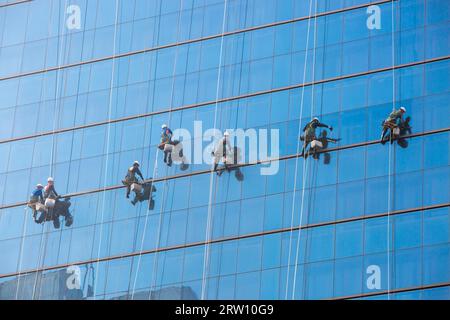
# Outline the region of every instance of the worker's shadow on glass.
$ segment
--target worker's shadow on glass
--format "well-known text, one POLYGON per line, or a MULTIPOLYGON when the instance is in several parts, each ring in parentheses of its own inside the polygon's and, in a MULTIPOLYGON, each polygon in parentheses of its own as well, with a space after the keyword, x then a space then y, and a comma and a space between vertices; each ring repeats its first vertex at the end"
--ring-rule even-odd
POLYGON ((412 133, 412 128, 410 124, 411 118, 409 116, 404 119, 406 120, 401 121, 398 126, 399 130, 399 135, 397 138, 397 143, 400 147, 405 148, 409 147, 409 143, 404 136, 413 134, 412 133))
POLYGON ((73 223, 73 217, 69 210, 71 203, 69 197, 66 197, 62 202, 60 197, 57 197, 54 199, 49 198, 45 200, 45 203, 38 202, 33 204, 28 204, 33 209, 36 223, 41 224, 45 222, 52 221, 55 228, 58 229, 60 228, 60 217, 64 217, 66 227, 70 227, 73 223), (39 212, 39 218, 36 217, 39 212))
MULTIPOLYGON (((323 163, 326 165, 330 164, 331 160, 331 154, 325 151, 329 148, 329 143, 336 143, 342 139, 335 139, 328 137, 328 134, 326 130, 322 130, 319 136, 311 142, 308 150, 305 155, 305 159, 309 156, 316 160, 320 160, 320 158, 323 154, 323 163)), ((304 137, 301 138, 304 140, 304 137)))
POLYGON ((188 170, 189 166, 183 152, 183 143, 178 140, 172 140, 169 142, 161 142, 158 147, 164 154, 164 161, 170 168, 175 161, 175 164, 180 164, 180 170, 183 171, 188 170))
MULTIPOLYGON (((215 158, 215 162, 219 162, 219 161, 223 162, 223 166, 217 166, 215 169, 219 177, 225 171, 229 173, 234 172, 235 178, 241 183, 244 179, 244 175, 239 167, 242 165, 241 160, 242 160, 241 149, 235 146, 232 149, 231 153, 227 154, 227 156, 217 161, 217 157, 215 158)), ((215 153, 213 151, 212 156, 215 157, 215 153)))
POLYGON ((157 191, 155 186, 154 186, 152 182, 145 182, 143 181, 139 182, 137 181, 130 184, 130 191, 134 193, 134 199, 130 201, 132 205, 136 205, 139 201, 141 203, 145 201, 149 201, 149 210, 153 210, 155 205, 154 195, 153 194, 157 191))

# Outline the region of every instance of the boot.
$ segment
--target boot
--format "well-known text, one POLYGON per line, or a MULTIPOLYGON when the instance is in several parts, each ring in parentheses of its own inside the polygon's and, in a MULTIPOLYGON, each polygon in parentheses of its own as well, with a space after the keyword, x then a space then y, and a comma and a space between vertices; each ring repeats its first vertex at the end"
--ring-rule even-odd
POLYGON ((65 225, 66 227, 70 227, 73 223, 73 217, 70 213, 66 216, 65 221, 65 225))
POLYGON ((60 222, 59 217, 54 217, 53 221, 54 227, 55 229, 59 229, 60 227, 60 222))

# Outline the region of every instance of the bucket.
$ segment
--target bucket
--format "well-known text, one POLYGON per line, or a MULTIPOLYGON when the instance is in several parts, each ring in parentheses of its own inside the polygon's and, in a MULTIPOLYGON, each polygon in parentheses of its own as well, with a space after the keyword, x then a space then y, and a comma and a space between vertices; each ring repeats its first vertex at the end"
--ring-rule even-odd
POLYGON ((323 148, 323 146, 322 142, 317 140, 313 140, 311 143, 311 148, 323 148))
POLYGON ((48 208, 53 208, 55 205, 56 201, 53 199, 47 198, 45 201, 45 207, 48 208))
POLYGON ((142 187, 141 185, 137 183, 133 183, 131 186, 131 191, 135 192, 136 193, 140 193, 142 191, 142 187))

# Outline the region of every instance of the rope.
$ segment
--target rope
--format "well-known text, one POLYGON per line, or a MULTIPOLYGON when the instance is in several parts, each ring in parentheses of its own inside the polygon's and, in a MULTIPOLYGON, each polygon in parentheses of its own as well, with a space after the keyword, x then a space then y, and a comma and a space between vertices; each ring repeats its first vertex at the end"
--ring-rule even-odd
MULTIPOLYGON (((74 142, 75 132, 72 133, 72 138, 70 151, 70 155, 69 159, 72 159, 73 155, 74 142)), ((81 72, 78 72, 78 79, 77 88, 76 92, 78 93, 80 88, 81 78, 81 72)), ((83 39, 81 47, 81 56, 83 56, 84 50, 84 38, 85 34, 83 31, 83 39)), ((62 233, 61 231, 60 241, 58 251, 58 259, 59 257, 59 253, 62 241, 62 233)), ((73 228, 71 228, 70 231, 70 243, 72 240, 73 232, 73 228)), ((75 105, 78 106, 79 99, 79 95, 77 94, 76 96, 76 100, 75 105)), ((67 185, 66 187, 68 193, 69 191, 69 183, 70 179, 67 179, 67 185)), ((87 14, 88 7, 87 5, 84 12, 84 16, 88 15, 87 14)), ((68 253, 67 257, 70 257, 70 247, 69 245, 68 253)), ((74 215, 75 210, 73 207, 72 211, 73 215, 72 215, 74 219, 75 213, 74 215)), ((78 188, 79 182, 79 178, 78 176, 76 187, 78 188)), ((83 141, 81 141, 80 151, 83 147, 83 141)), ((85 113, 87 112, 87 108, 86 107, 85 113)), ((69 81, 66 81, 66 85, 67 83, 69 81)), ((91 251, 91 255, 92 257, 92 253, 91 251)), ((70 171, 70 166, 69 169, 70 171)))
MULTIPOLYGON (((292 242, 294 226, 295 199, 297 182, 298 168, 299 157, 297 155, 296 159, 295 164, 293 192, 291 210, 291 216, 290 233, 289 242, 288 261, 286 279, 286 283, 285 300, 289 299, 288 298, 290 265, 291 258, 292 242)), ((307 35, 305 47, 305 55, 303 75, 302 83, 306 83, 306 75, 308 55, 309 40, 310 36, 310 32, 312 9, 312 0, 310 0, 309 5, 309 15, 307 31, 307 35)), ((299 155, 300 145, 300 137, 302 130, 301 122, 303 113, 304 101, 304 96, 305 88, 303 85, 302 89, 300 107, 299 117, 298 121, 297 150, 296 154, 299 155)), ((300 219, 299 224, 301 225, 302 216, 303 214, 303 203, 307 171, 307 157, 303 164, 302 199, 300 212, 300 219)), ((306 137, 303 144, 304 155, 306 153, 306 137)), ((300 229, 298 237, 300 239, 300 229)), ((295 284, 295 278, 294 280, 294 286, 295 284)), ((312 113, 312 107, 311 110, 312 113)))
MULTIPOLYGON (((137 279, 139 272, 144 245, 145 236, 147 232, 148 220, 150 210, 149 206, 146 211, 144 226, 138 258, 137 266, 134 279, 132 292, 131 296, 131 300, 134 300, 135 291, 136 289, 137 279)), ((176 78, 176 70, 178 62, 179 49, 179 45, 176 45, 176 49, 173 69, 172 72, 172 77, 173 79, 171 89, 171 95, 168 126, 170 127, 172 116, 172 111, 174 99, 175 84, 176 78)), ((157 235, 157 239, 156 248, 160 247, 160 239, 163 214, 164 207, 167 181, 165 179, 163 186, 161 204, 160 209, 160 213, 157 235)), ((177 24, 177 35, 176 44, 179 43, 179 39, 181 32, 181 19, 183 8, 183 0, 181 0, 180 5, 179 14, 177 24)), ((159 149, 157 146, 156 151, 154 169, 153 171, 152 180, 157 176, 158 170, 158 161, 159 149)), ((157 264, 157 254, 156 252, 154 263, 154 265, 151 283, 151 287, 149 291, 149 300, 151 297, 151 289, 153 285, 153 280, 155 279, 156 269, 155 264, 157 264)), ((152 192, 151 190, 150 194, 149 203, 152 199, 152 192)), ((168 165, 166 168, 165 175, 167 175, 168 171, 168 165)), ((152 190, 155 185, 152 182, 152 190)))
POLYGON ((114 80, 115 69, 116 49, 117 31, 119 12, 119 0, 116 0, 115 9, 115 25, 114 29, 113 50, 112 69, 111 73, 110 88, 109 98, 108 115, 108 119, 106 149, 105 171, 102 201, 101 217, 100 224, 99 243, 97 251, 97 257, 96 262, 97 266, 93 291, 93 299, 96 300, 97 281, 98 277, 99 268, 98 267, 100 258, 100 254, 102 242, 103 225, 104 215, 104 211, 106 199, 106 187, 108 175, 109 147, 110 148, 111 115, 112 111, 112 100, 114 80))
POLYGON ((24 224, 23 228, 21 245, 20 249, 19 262, 18 268, 19 272, 17 278, 18 280, 16 289, 15 300, 18 300, 18 296, 20 284, 21 272, 22 265, 23 251, 24 244, 26 231, 27 229, 27 224, 26 217, 27 207, 24 207, 25 214, 24 215, 24 224))
MULTIPOLYGON (((134 300, 134 295, 137 281, 138 273, 140 266, 141 257, 143 249, 145 236, 147 228, 148 213, 150 208, 150 204, 152 200, 153 192, 152 190, 154 185, 152 180, 152 185, 150 192, 149 201, 149 206, 147 207, 144 228, 142 237, 141 241, 140 252, 137 266, 136 273, 131 291, 132 291, 131 300, 134 300)), ((159 150, 160 149, 156 148, 155 159, 154 166, 151 178, 153 180, 156 176, 158 171, 158 160, 159 150)), ((142 206, 139 211, 138 222, 135 229, 136 236, 135 237, 134 246, 136 249, 138 239, 139 223, 140 218, 142 209, 142 206)), ((145 139, 143 139, 142 154, 142 159, 144 159, 145 149, 145 139)), ((151 152, 149 147, 148 162, 150 164, 150 158, 151 152)), ((147 127, 147 120, 144 127, 144 133, 146 133, 147 127)), ((130 280, 133 272, 133 268, 131 268, 130 273, 130 280)), ((151 70, 151 64, 149 64, 149 68, 148 72, 152 71, 151 70)), ((145 74, 144 75, 145 70, 143 70, 143 79, 145 74)), ((130 286, 127 290, 130 291, 130 286)), ((151 146, 151 139, 150 144, 151 146)), ((156 73, 156 67, 155 70, 156 73)))
MULTIPOLYGON (((209 252, 210 250, 209 245, 211 229, 212 208, 212 204, 214 176, 214 160, 211 165, 209 194, 208 209, 207 223, 205 233, 205 249, 203 266, 201 299, 204 300, 206 292, 206 278, 207 270, 209 262, 209 252)), ((219 95, 221 71, 224 36, 226 23, 226 19, 228 0, 224 0, 224 8, 222 24, 222 32, 220 48, 220 56, 219 61, 217 82, 216 91, 216 95, 214 117, 214 129, 216 129, 217 123, 217 115, 219 95)))
MULTIPOLYGON (((57 61, 58 67, 56 73, 55 106, 55 112, 58 112, 54 116, 53 124, 52 129, 52 144, 50 156, 49 176, 52 176, 53 170, 54 160, 55 138, 55 134, 57 122, 59 115, 59 102, 61 97, 58 98, 59 86, 59 77, 62 63, 61 58, 64 60, 63 45, 65 50, 65 39, 64 26, 62 29, 60 23, 64 21, 59 21, 59 28, 58 36, 61 31, 61 41, 58 47, 57 61)), ((33 301, 35 297, 38 279, 38 271, 40 268, 41 262, 44 266, 45 253, 48 239, 48 224, 47 227, 47 231, 45 230, 46 226, 46 214, 45 213, 45 218, 42 224, 42 229, 40 243, 39 245, 38 258, 36 270, 36 275, 33 286, 32 297, 33 301), (44 241, 44 246, 41 245, 44 241), (43 240, 45 235, 45 241, 43 240)), ((69 0, 65 0, 64 7, 65 9, 69 0)))
MULTIPOLYGON (((17 278, 18 280, 16 291, 15 300, 18 300, 18 294, 20 286, 21 269, 22 265, 23 248, 25 240, 26 230, 26 226, 27 222, 26 218, 27 210, 27 206, 25 206, 24 209, 24 227, 22 237, 21 247, 19 266, 19 273, 17 278)), ((42 89, 41 90, 41 95, 40 93, 41 100, 46 90, 45 81, 43 81, 44 85, 42 89)), ((48 46, 46 46, 45 51, 45 57, 44 61, 45 63, 44 67, 46 66, 47 62, 47 58, 48 46)), ((51 33, 50 32, 50 19, 47 26, 47 34, 51 33)), ((34 143, 33 148, 33 154, 34 156, 35 146, 36 148, 36 143, 34 143)), ((36 123, 35 129, 37 129, 37 125, 36 123)), ((28 23, 28 18, 27 20, 27 25, 28 23)))
MULTIPOLYGON (((311 118, 313 117, 314 101, 314 91, 315 87, 314 83, 315 79, 315 66, 316 62, 317 32, 317 0, 315 0, 314 26, 314 34, 313 55, 312 78, 311 102, 311 118)), ((299 232, 297 240, 296 256, 295 260, 294 271, 293 287, 292 296, 292 301, 295 297, 295 293, 296 279, 298 267, 299 250, 301 234, 302 230, 303 229, 299 228, 299 232)), ((302 193, 302 200, 301 211, 300 215, 299 226, 301 226, 303 213, 304 194, 306 186, 304 182, 302 193)), ((305 182, 307 174, 307 170, 303 177, 305 182)), ((306 170, 308 168, 306 165, 306 170)), ((307 161, 306 159, 305 165, 307 161)), ((306 142, 306 137, 305 140, 306 142)), ((313 173, 314 175, 314 170, 313 173)), ((295 188, 294 191, 295 193, 295 188)))
MULTIPOLYGON (((391 183, 392 165, 391 161, 392 155, 392 129, 390 129, 390 141, 389 145, 388 166, 388 193, 387 224, 387 275, 388 273, 387 282, 387 295, 389 301, 390 299, 390 279, 391 275, 390 264, 390 225, 391 199, 391 183)), ((395 1, 393 0, 391 2, 391 23, 392 27, 391 48, 392 70, 392 111, 396 110, 395 109, 396 94, 395 87, 395 23, 395 1)))

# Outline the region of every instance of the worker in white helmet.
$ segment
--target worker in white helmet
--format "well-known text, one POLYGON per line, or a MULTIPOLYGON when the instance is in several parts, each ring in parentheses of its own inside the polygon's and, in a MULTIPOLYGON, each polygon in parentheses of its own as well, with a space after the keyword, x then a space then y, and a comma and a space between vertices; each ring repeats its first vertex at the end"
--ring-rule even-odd
POLYGON ((214 171, 216 171, 218 176, 222 175, 222 170, 218 171, 217 169, 220 161, 224 163, 225 168, 229 171, 227 157, 231 156, 232 152, 229 136, 231 134, 227 131, 225 131, 223 136, 218 142, 216 145, 212 154, 214 158, 214 171))
POLYGON ((123 182, 127 187, 126 198, 130 198, 129 197, 131 190, 131 185, 136 182, 138 182, 138 178, 135 176, 137 175, 143 180, 144 180, 143 176, 139 168, 140 166, 139 162, 138 161, 134 161, 132 166, 129 168, 127 173, 123 182))
POLYGON ((305 154, 306 149, 311 142, 315 140, 317 140, 316 134, 316 130, 318 127, 322 127, 327 128, 331 131, 333 130, 333 127, 327 125, 319 121, 319 118, 315 117, 310 121, 310 122, 306 124, 303 130, 304 133, 300 138, 303 142, 304 140, 302 152, 300 156, 304 156, 305 154))
POLYGON ((55 189, 54 183, 54 179, 51 177, 50 176, 47 180, 47 184, 44 189, 44 199, 51 198, 51 199, 55 199, 59 198, 59 196, 55 189))
POLYGON ((402 123, 403 119, 403 116, 406 112, 406 108, 402 107, 401 107, 397 110, 395 110, 390 113, 387 119, 383 121, 382 126, 383 130, 382 131, 381 138, 381 143, 385 143, 385 137, 389 129, 390 130, 392 135, 394 129, 399 127, 398 126, 402 123))

